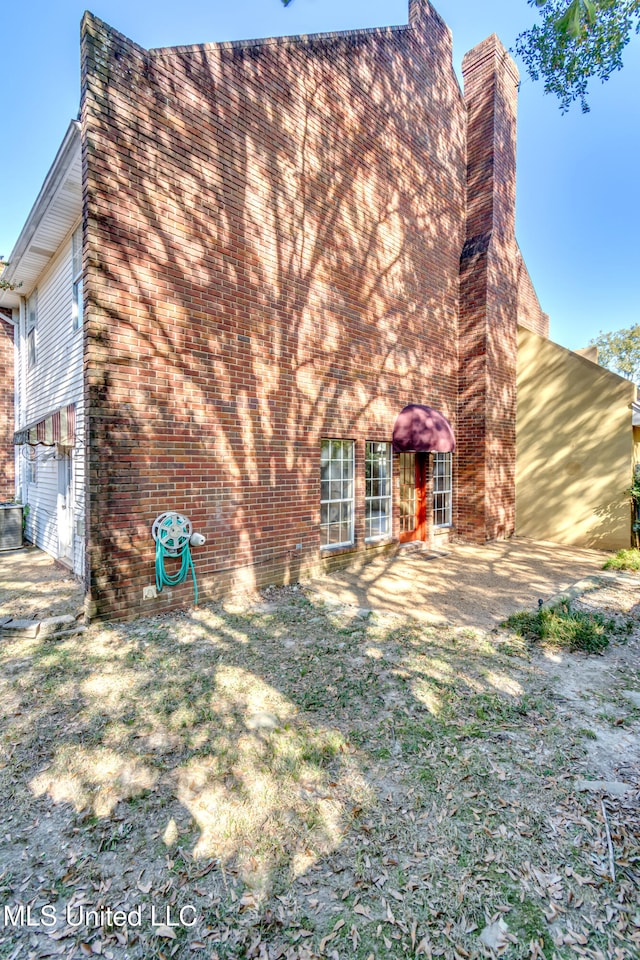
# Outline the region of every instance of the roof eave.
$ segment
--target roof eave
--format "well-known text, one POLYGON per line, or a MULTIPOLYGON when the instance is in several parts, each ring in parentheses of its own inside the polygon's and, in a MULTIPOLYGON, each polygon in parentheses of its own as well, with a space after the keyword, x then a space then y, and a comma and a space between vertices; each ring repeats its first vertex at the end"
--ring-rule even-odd
MULTIPOLYGON (((0 290, 0 306, 9 307, 18 307, 21 296, 31 292, 26 286, 23 265, 24 258, 38 229, 45 220, 53 202, 79 153, 81 141, 80 123, 74 119, 70 124, 21 232, 8 259, 8 265, 2 273, 2 280, 16 286, 13 290, 0 290)), ((44 269, 54 252, 53 250, 48 258, 44 257, 40 272, 44 269)))

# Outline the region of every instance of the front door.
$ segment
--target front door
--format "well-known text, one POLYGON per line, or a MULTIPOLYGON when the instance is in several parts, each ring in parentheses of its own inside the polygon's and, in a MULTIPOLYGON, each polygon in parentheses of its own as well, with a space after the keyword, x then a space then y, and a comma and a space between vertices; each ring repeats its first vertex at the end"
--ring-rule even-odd
POLYGON ((427 484, 428 454, 424 453, 402 453, 399 457, 400 487, 400 531, 399 538, 401 542, 417 540, 426 541, 427 537, 427 484))
POLYGON ((73 527, 72 476, 72 461, 69 453, 60 451, 61 455, 58 461, 57 525, 58 529, 58 558, 71 565, 73 561, 73 539, 72 535, 73 527))

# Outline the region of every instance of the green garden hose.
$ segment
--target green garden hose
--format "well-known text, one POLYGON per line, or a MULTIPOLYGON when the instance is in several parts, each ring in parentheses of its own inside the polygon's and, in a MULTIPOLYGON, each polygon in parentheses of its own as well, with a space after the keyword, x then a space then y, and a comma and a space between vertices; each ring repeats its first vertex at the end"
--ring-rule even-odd
POLYGON ((157 591, 161 592, 164 586, 175 586, 185 581, 190 571, 193 579, 194 589, 194 603, 198 604, 198 591, 195 570, 190 548, 190 541, 191 525, 188 519, 177 513, 168 513, 158 517, 153 526, 153 535, 156 541, 156 558, 155 567, 157 591), (167 556, 174 558, 181 557, 180 569, 174 574, 166 573, 165 560, 167 556))

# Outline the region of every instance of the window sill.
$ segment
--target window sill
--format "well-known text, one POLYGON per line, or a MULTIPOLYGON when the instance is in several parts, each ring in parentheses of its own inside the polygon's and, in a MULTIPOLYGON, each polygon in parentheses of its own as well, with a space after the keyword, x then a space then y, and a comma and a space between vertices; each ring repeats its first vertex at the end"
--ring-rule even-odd
POLYGON ((350 544, 326 545, 321 545, 320 548, 321 555, 334 555, 342 553, 353 552, 356 548, 355 542, 350 544))
POLYGON ((394 538, 390 535, 384 535, 379 537, 367 538, 365 540, 365 547, 372 547, 380 545, 387 544, 394 542, 394 538))

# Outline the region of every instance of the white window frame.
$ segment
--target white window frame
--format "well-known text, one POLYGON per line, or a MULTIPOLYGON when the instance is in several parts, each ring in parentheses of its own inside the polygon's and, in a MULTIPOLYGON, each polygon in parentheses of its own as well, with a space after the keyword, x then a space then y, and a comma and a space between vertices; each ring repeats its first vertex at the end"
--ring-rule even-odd
POLYGON ((28 486, 33 486, 37 485, 38 475, 37 462, 38 464, 36 448, 29 446, 29 455, 27 459, 27 482, 28 486))
POLYGON ((432 465, 433 487, 433 528, 451 527, 452 523, 452 496, 453 492, 452 475, 452 453, 434 453, 432 465), (439 469, 441 465, 443 469, 439 469))
POLYGON ((37 331, 38 309, 38 292, 36 288, 26 302, 26 308, 25 327, 27 350, 27 369, 32 369, 37 362, 37 331))
POLYGON ((390 538, 392 531, 392 444, 385 441, 366 441, 365 450, 365 541, 369 542, 390 538))
POLYGON ((320 508, 320 544, 322 551, 353 546, 355 542, 354 528, 355 502, 355 445, 353 440, 329 438, 321 440, 321 455, 320 478, 321 485, 320 508))
POLYGON ((81 329, 83 322, 83 276, 82 253, 82 224, 80 224, 73 233, 72 238, 72 327, 74 331, 81 329))

